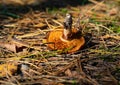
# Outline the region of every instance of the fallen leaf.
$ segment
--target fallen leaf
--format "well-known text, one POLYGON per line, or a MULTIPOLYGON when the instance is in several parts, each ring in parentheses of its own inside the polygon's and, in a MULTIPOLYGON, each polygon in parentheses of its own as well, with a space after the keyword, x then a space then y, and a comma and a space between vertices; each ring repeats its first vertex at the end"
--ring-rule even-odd
POLYGON ((16 73, 17 71, 17 65, 16 65, 13 63, 9 63, 5 64, 1 64, 0 67, 0 76, 3 77, 5 77, 8 73, 8 75, 12 75, 16 73))
POLYGON ((23 51, 22 50, 26 47, 18 45, 17 45, 14 43, 8 43, 0 42, 0 46, 9 50, 16 53, 17 52, 23 51))
POLYGON ((112 16, 117 14, 118 13, 118 9, 116 8, 112 8, 109 13, 109 15, 111 15, 112 16))
POLYGON ((72 77, 72 71, 71 73, 70 69, 67 69, 65 72, 66 75, 70 77, 72 77))

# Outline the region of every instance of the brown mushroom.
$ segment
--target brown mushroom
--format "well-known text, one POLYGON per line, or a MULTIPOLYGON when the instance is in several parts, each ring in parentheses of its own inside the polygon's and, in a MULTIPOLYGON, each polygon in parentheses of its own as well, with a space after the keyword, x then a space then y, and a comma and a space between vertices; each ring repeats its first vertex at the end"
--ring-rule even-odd
POLYGON ((76 30, 78 29, 72 28, 72 16, 70 14, 66 14, 66 17, 64 23, 64 27, 60 27, 58 31, 57 29, 49 32, 47 39, 47 43, 51 43, 47 45, 50 49, 55 50, 59 50, 65 52, 72 53, 78 50, 84 45, 85 41, 84 37, 81 36, 81 32, 79 31, 76 30))

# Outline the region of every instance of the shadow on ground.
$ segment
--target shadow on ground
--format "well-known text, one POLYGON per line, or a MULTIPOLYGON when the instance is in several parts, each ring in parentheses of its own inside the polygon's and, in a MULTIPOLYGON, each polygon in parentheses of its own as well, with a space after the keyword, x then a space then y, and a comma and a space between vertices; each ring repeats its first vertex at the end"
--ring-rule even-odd
POLYGON ((51 9, 65 7, 74 6, 83 5, 88 3, 88 0, 46 0, 42 2, 37 2, 40 3, 40 4, 34 6, 32 5, 17 5, 19 6, 15 5, 9 5, 1 4, 0 6, 0 10, 3 10, 0 12, 5 11, 7 10, 7 12, 22 13, 27 13, 30 9, 31 7, 33 10, 44 11, 47 9, 45 8, 50 8, 51 9))

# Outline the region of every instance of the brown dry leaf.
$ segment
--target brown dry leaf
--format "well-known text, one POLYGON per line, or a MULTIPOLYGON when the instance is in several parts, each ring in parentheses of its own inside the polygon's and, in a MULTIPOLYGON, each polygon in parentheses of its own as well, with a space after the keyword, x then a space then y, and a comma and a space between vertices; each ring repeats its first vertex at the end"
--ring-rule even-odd
POLYGON ((69 76, 70 77, 72 77, 72 73, 70 69, 67 69, 65 72, 65 74, 69 76))
POLYGON ((41 50, 40 46, 34 46, 26 42, 20 41, 22 40, 18 40, 18 39, 14 37, 14 38, 11 39, 11 42, 15 44, 20 48, 22 48, 22 50, 25 48, 31 48, 32 49, 41 50))
POLYGON ((8 43, 0 42, 0 46, 9 50, 13 52, 19 52, 23 50, 23 48, 26 48, 23 46, 17 45, 14 43, 8 43))
POLYGON ((112 15, 110 16, 115 15, 118 13, 118 9, 117 8, 113 8, 109 11, 109 15, 112 15))
POLYGON ((1 64, 0 67, 0 75, 1 77, 5 77, 7 75, 5 74, 11 75, 15 74, 17 71, 17 65, 16 65, 12 63, 9 63, 5 64, 1 64))

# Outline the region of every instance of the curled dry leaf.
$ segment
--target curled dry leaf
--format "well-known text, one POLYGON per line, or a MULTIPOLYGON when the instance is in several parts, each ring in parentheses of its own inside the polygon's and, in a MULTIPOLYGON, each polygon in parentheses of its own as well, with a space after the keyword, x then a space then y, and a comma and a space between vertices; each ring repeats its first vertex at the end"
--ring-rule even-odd
MULTIPOLYGON (((13 52, 20 52, 24 50, 22 49, 29 48, 39 50, 40 50, 42 49, 38 46, 30 45, 30 44, 17 39, 16 37, 13 37, 9 43, 1 42, 0 41, 0 46, 9 50, 13 52)), ((25 37, 30 35, 24 35, 26 36, 22 36, 19 38, 25 37)))

